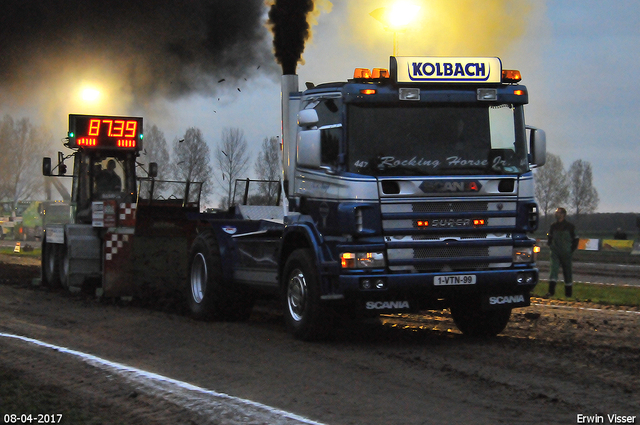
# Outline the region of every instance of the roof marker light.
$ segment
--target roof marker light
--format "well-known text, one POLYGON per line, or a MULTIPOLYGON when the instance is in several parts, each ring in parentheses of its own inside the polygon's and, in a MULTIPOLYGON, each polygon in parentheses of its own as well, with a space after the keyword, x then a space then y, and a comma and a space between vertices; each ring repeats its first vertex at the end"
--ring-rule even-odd
POLYGON ((502 70, 502 82, 507 83, 516 83, 522 80, 521 76, 520 71, 516 70, 502 70))
POLYGON ((382 68, 374 68, 372 71, 372 78, 375 79, 390 78, 390 75, 388 69, 382 68))
POLYGON ((354 79, 370 79, 371 77, 371 71, 367 68, 356 68, 354 72, 354 79))

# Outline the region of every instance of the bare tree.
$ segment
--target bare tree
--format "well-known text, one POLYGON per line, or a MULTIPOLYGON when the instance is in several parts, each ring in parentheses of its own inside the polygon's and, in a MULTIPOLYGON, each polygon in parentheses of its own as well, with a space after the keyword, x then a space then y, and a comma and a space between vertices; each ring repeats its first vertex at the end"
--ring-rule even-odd
POLYGON ((570 193, 569 199, 570 203, 574 210, 577 222, 581 214, 594 212, 597 208, 599 201, 599 197, 597 191, 593 186, 592 177, 592 169, 591 165, 588 161, 576 160, 571 165, 568 172, 570 193))
POLYGON ((233 200, 233 195, 234 183, 236 179, 242 178, 248 167, 249 155, 247 151, 248 147, 242 130, 237 128, 225 128, 222 132, 222 138, 215 153, 215 157, 218 168, 221 172, 222 178, 215 177, 223 192, 223 198, 220 206, 223 208, 228 208, 233 200))
POLYGON ((141 161, 147 170, 149 162, 156 162, 158 165, 158 179, 165 179, 170 173, 170 156, 167 146, 167 142, 164 134, 156 125, 152 125, 149 130, 145 130, 143 150, 141 157, 141 161))
POLYGON ((0 123, 0 147, 3 153, 0 157, 0 198, 13 201, 15 207, 18 201, 30 199, 37 196, 42 192, 44 184, 41 169, 42 154, 47 150, 47 142, 51 137, 47 131, 32 124, 28 118, 23 118, 15 122, 11 116, 6 115, 0 123))
MULTIPOLYGON (((260 180, 279 181, 282 175, 281 164, 281 159, 280 144, 277 137, 264 138, 258 157, 254 165, 255 172, 260 180)), ((258 191, 258 195, 260 202, 266 205, 272 205, 276 202, 281 185, 273 183, 260 183, 258 191)))
POLYGON ((203 182, 201 197, 203 201, 207 201, 211 193, 212 189, 210 183, 210 178, 212 174, 212 168, 210 165, 210 153, 209 148, 203 138, 201 130, 192 126, 186 132, 183 139, 174 141, 172 155, 174 162, 171 167, 173 176, 176 180, 192 182, 203 182))
POLYGON ((567 175, 560 157, 551 153, 547 153, 547 157, 546 164, 541 168, 536 169, 535 176, 535 194, 540 208, 544 215, 545 228, 547 224, 547 219, 550 211, 566 202, 569 195, 569 184, 567 175))

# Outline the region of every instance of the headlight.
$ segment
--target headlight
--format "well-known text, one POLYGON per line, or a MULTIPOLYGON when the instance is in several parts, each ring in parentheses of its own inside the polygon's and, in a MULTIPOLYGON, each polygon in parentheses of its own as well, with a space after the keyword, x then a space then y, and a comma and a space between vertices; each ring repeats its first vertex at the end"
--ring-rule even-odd
POLYGON ((512 253, 513 263, 526 263, 533 262, 533 247, 514 247, 512 253))
POLYGON ((384 253, 380 252, 369 252, 365 253, 341 253, 341 264, 342 268, 380 268, 385 267, 384 253))

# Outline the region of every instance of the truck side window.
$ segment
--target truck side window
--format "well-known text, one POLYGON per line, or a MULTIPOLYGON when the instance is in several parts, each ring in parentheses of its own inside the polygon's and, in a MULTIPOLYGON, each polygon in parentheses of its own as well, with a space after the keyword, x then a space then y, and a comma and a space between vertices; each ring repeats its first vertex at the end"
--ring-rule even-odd
POLYGON ((321 131, 321 161, 323 165, 334 167, 338 167, 338 156, 340 152, 340 144, 342 140, 342 115, 341 100, 338 98, 321 98, 315 107, 319 118, 318 127, 321 131))
POLYGON ((338 157, 340 149, 340 141, 342 138, 342 129, 341 125, 337 125, 321 128, 321 164, 333 167, 338 167, 338 157))

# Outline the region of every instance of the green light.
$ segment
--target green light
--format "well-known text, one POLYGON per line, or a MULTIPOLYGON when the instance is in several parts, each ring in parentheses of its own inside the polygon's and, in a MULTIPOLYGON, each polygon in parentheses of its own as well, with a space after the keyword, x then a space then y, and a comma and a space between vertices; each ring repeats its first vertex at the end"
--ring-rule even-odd
POLYGON ((69 137, 73 138, 74 137, 74 133, 73 132, 69 132, 68 135, 69 137))

